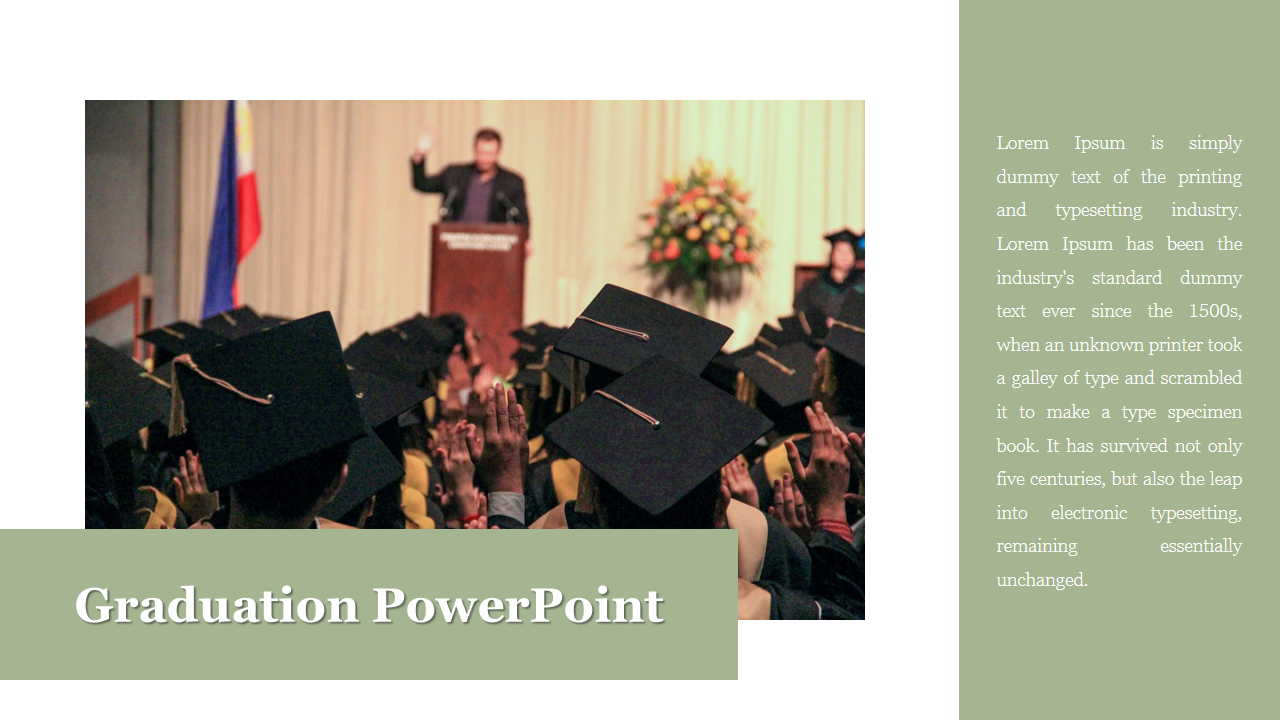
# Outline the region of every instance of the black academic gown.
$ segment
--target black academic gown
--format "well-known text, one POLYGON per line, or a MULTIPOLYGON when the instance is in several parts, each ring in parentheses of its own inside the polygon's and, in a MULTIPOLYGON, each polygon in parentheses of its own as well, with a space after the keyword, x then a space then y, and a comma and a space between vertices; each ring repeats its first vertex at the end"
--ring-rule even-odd
POLYGON ((858 292, 856 287, 860 284, 862 276, 858 271, 851 271, 842 283, 835 283, 830 274, 829 266, 819 276, 812 279, 804 285, 794 298, 793 307, 796 312, 811 318, 817 313, 827 318, 836 317, 844 301, 850 292, 858 292))
POLYGON ((115 483, 101 444, 100 436, 90 414, 86 410, 86 432, 85 513, 85 529, 118 529, 122 527, 122 520, 114 489, 115 483))
MULTIPOLYGON (((777 520, 766 515, 767 531, 763 562, 758 582, 806 591, 811 586, 811 565, 810 552, 801 539, 777 520)), ((575 510, 576 501, 569 501, 564 506, 565 523, 569 529, 600 529, 599 521, 593 513, 580 513, 575 510)))
POLYGON ((856 547, 835 534, 825 530, 818 530, 808 547, 812 565, 811 585, 806 588, 762 578, 756 585, 770 594, 769 620, 863 619, 865 604, 864 592, 865 578, 861 545, 856 547))

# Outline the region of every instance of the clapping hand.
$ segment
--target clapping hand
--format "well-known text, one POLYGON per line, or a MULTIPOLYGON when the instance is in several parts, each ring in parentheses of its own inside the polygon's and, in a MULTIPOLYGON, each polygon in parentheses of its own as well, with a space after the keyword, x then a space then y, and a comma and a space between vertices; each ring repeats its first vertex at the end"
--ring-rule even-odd
POLYGON ((465 420, 454 424, 442 424, 439 429, 434 455, 444 483, 444 506, 461 517, 469 517, 477 513, 478 505, 477 491, 474 484, 475 467, 467 446, 467 436, 474 429, 465 420))
MULTIPOLYGON (((849 433, 847 437, 849 444, 846 450, 846 455, 849 459, 851 468, 856 471, 857 476, 864 481, 865 477, 865 433, 860 436, 856 433, 849 433)), ((851 501, 861 504, 865 503, 863 495, 854 493, 845 493, 844 498, 846 502, 851 501)), ((865 492, 863 489, 858 492, 865 492)))
POLYGON ((178 475, 173 478, 177 503, 186 515, 191 525, 196 525, 212 516, 219 509, 220 501, 217 491, 209 492, 200 461, 199 456, 188 450, 184 455, 179 457, 178 475))
POLYGON ((773 504, 769 509, 769 514, 795 532, 807 544, 813 537, 814 529, 810 521, 809 508, 802 494, 793 481, 791 474, 784 474, 782 478, 773 482, 773 504))
POLYGON ((812 447, 809 467, 805 467, 801 462, 798 451, 792 441, 786 441, 787 452, 797 490, 812 501, 812 518, 816 521, 831 519, 845 522, 847 517, 844 506, 844 496, 848 491, 851 461, 857 454, 848 450, 851 441, 831 420, 820 402, 805 410, 811 433, 812 447))
POLYGON ((755 508, 759 507, 758 491, 749 474, 747 465, 743 457, 737 456, 721 469, 721 476, 728 488, 732 498, 755 508))

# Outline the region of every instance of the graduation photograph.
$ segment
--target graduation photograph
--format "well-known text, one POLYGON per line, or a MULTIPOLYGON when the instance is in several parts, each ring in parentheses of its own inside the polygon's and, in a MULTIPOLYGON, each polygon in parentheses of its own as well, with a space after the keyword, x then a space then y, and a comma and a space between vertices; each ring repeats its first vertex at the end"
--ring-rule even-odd
MULTIPOLYGON (((180 530, 736 530, 738 620, 864 619, 867 505, 865 327, 864 102, 848 100, 257 100, 85 101, 85 528, 180 530)), ((564 535, 588 547, 597 534, 564 535)))

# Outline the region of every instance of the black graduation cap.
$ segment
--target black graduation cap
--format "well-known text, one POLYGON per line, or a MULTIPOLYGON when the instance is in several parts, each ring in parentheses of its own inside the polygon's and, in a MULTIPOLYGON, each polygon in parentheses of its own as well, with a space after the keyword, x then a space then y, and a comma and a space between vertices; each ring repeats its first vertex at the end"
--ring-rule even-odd
POLYGON ((545 432, 547 439, 568 452, 602 480, 646 512, 655 515, 665 512, 771 428, 771 421, 700 378, 689 374, 668 358, 658 354, 587 398, 582 404, 550 425, 545 432))
POLYGON ((238 339, 263 328, 262 319, 250 306, 244 306, 215 314, 202 320, 201 327, 206 330, 216 333, 228 339, 238 339))
POLYGON ((361 415, 369 426, 376 427, 397 418, 402 413, 419 405, 433 394, 429 391, 420 387, 403 384, 360 369, 349 367, 349 374, 352 387, 359 404, 361 415))
POLYGON ((354 443, 351 447, 347 462, 348 474, 337 495, 319 511, 319 515, 328 518, 339 518, 359 506, 386 486, 399 480, 405 475, 404 468, 395 458, 375 433, 369 432, 354 443))
POLYGON ((704 379, 728 393, 737 393, 737 376, 739 372, 737 360, 752 354, 757 350, 754 344, 729 353, 719 351, 700 376, 704 379))
POLYGON ((572 358, 569 356, 557 350, 552 350, 548 357, 546 372, 563 387, 571 388, 572 384, 572 358))
POLYGON ((412 353, 402 342, 386 333, 381 333, 375 336, 365 333, 348 346, 344 353, 345 361, 353 367, 385 377, 401 383, 416 386, 420 384, 423 373, 422 365, 408 357, 412 353))
POLYGON ((825 338, 829 330, 827 323, 827 317, 823 309, 811 307, 803 312, 804 324, 810 329, 809 342, 819 343, 825 338))
POLYGON ((526 367, 533 364, 540 364, 543 356, 543 352, 544 348, 525 342, 521 342, 511 357, 520 367, 526 367))
POLYGON ((764 395, 768 396, 782 411, 807 402, 812 399, 812 388, 816 350, 805 342, 794 342, 780 347, 776 350, 758 349, 748 355, 737 360, 737 365, 764 395))
POLYGON ((452 352, 454 346, 463 341, 452 325, 419 314, 391 325, 381 332, 393 334, 407 344, 414 354, 432 357, 432 367, 447 359, 452 352))
POLYGON ((797 314, 778 318, 778 322, 782 330, 781 336, 782 344, 788 344, 792 342, 798 342, 809 341, 812 336, 812 331, 803 315, 797 314))
POLYGON ((543 373, 548 374, 563 387, 570 388, 572 384, 572 359, 568 356, 553 349, 544 348, 540 356, 543 360, 524 366, 512 377, 512 384, 528 387, 541 385, 543 373))
POLYGON ((618 373, 627 373, 655 354, 666 357, 693 376, 701 373, 732 334, 732 329, 707 319, 646 296, 613 285, 606 285, 555 344, 558 351, 618 373))
POLYGON ((865 234, 860 235, 853 233, 848 227, 827 235, 823 238, 833 244, 837 242, 847 242, 854 248, 856 259, 864 259, 865 253, 865 234))
POLYGON ((544 347, 549 344, 554 344, 565 329, 549 325, 544 321, 539 321, 531 325, 520 328, 511 332, 511 336, 519 342, 528 344, 538 347, 544 347))
POLYGON ((421 373, 436 369, 446 363, 456 344, 453 330, 448 326, 423 316, 417 316, 401 323, 395 324, 373 335, 378 338, 389 348, 417 369, 421 373))
POLYGON ((182 399, 187 423, 205 468, 210 490, 237 483, 332 447, 357 440, 368 432, 349 379, 331 314, 323 312, 191 355, 199 371, 181 363, 175 363, 177 390, 182 399))
POLYGON ((139 335, 139 339, 152 343, 156 348, 154 356, 154 367, 158 368, 176 356, 202 350, 224 342, 226 338, 222 335, 196 326, 186 322, 181 321, 153 329, 139 335))
POLYGON ((94 338, 86 338, 86 408, 98 429, 104 447, 126 438, 152 423, 168 417, 171 401, 168 383, 149 373, 135 361, 94 338))
POLYGON ((830 351, 837 353, 861 365, 865 365, 865 319, 864 315, 865 299, 863 294, 855 291, 849 293, 842 305, 826 338, 824 344, 830 351))
POLYGON ((542 371, 538 369, 524 368, 511 375, 509 380, 512 385, 523 387, 535 387, 541 385, 542 371))

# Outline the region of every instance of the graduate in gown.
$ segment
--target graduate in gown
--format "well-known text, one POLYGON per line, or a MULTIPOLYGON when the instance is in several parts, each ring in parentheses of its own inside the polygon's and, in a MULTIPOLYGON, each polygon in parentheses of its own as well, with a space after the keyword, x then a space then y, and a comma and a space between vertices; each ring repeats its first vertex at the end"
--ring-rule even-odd
POLYGON ((864 236, 855 234, 847 228, 828 235, 823 238, 831 244, 828 266, 816 277, 807 282, 797 293, 793 303, 796 313, 804 315, 814 333, 820 337, 826 333, 827 319, 835 317, 844 301, 852 293, 863 293, 862 272, 864 236))
POLYGON ((209 489, 229 492, 229 528, 317 528, 319 511, 337 497, 348 475, 347 461, 353 445, 368 436, 389 457, 362 417, 332 318, 327 312, 250 334, 218 346, 175 358, 173 431, 190 431, 209 489))

